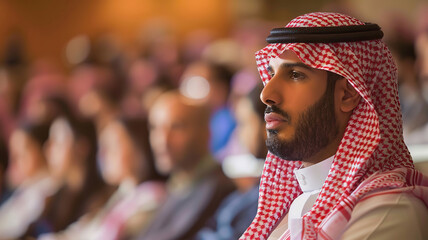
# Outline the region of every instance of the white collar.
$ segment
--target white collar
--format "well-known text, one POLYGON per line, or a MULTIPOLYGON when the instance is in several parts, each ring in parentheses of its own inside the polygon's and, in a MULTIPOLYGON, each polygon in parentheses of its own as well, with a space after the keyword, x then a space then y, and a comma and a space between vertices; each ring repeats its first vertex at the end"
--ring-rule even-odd
POLYGON ((308 192, 321 189, 327 177, 333 161, 334 156, 332 156, 318 163, 311 166, 294 170, 297 179, 301 189, 304 192, 308 192))

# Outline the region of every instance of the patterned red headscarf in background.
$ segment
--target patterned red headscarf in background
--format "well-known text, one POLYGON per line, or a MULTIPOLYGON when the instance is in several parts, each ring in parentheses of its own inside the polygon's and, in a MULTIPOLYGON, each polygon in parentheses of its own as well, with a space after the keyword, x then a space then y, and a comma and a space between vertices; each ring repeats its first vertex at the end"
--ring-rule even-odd
MULTIPOLYGON (((363 197, 375 192, 389 193, 394 192, 411 192, 428 203, 428 179, 415 170, 411 157, 402 137, 402 122, 397 87, 397 70, 390 52, 381 40, 372 40, 368 41, 331 43, 304 43, 270 44, 255 54, 260 75, 264 83, 269 81, 270 77, 266 69, 271 59, 279 56, 286 50, 294 51, 303 63, 314 68, 331 71, 346 78, 363 98, 354 110, 336 154, 327 178, 313 207, 303 218, 303 226, 302 239, 336 239, 342 235, 354 206, 363 197)), ((302 193, 293 171, 301 166, 301 162, 283 160, 268 152, 260 185, 259 204, 257 215, 241 239, 267 239, 282 216, 286 214, 293 200, 302 193)), ((295 18, 285 27, 316 27, 354 25, 361 25, 365 23, 343 14, 318 12, 308 14, 295 18)))

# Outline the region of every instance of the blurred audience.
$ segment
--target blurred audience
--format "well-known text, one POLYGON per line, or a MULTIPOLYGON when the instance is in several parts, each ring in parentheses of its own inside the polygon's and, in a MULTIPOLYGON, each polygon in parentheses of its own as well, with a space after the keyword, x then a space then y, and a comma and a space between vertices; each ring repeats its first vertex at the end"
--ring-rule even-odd
POLYGON ((390 40, 388 45, 392 52, 398 67, 398 80, 399 88, 398 88, 403 119, 403 130, 406 135, 412 132, 423 125, 428 121, 428 104, 423 99, 422 93, 419 86, 417 73, 415 70, 416 54, 414 42, 410 39, 405 39, 397 37, 390 40))
POLYGON ((121 110, 123 115, 130 117, 143 117, 147 116, 147 110, 144 104, 143 100, 145 95, 149 95, 150 90, 151 90, 159 79, 159 72, 157 67, 154 63, 147 59, 140 57, 131 63, 128 70, 127 87, 125 90, 125 94, 121 102, 121 110))
POLYGON ((124 84, 116 71, 112 65, 96 62, 86 62, 77 66, 72 72, 68 88, 70 88, 69 95, 76 109, 82 116, 92 119, 94 122, 98 133, 112 120, 116 119, 120 115, 119 106, 120 101, 123 95, 124 88, 124 84))
POLYGON ((226 146, 231 138, 234 129, 236 125, 236 121, 234 117, 229 104, 229 100, 231 89, 231 81, 233 76, 233 72, 228 66, 207 61, 201 60, 190 63, 183 74, 180 88, 182 93, 187 96, 193 98, 197 98, 204 102, 209 108, 211 116, 210 117, 210 128, 211 132, 210 143, 210 149, 217 158, 218 161, 222 161, 225 155, 222 151, 226 146))
POLYGON ((77 119, 65 99, 60 97, 48 97, 44 102, 56 115, 50 127, 48 139, 44 146, 44 151, 47 161, 50 174, 53 179, 59 186, 58 191, 47 199, 43 213, 38 220, 34 222, 27 233, 32 236, 37 236, 43 233, 52 232, 56 232, 64 229, 70 224, 86 213, 92 211, 100 207, 105 201, 108 192, 99 172, 97 168, 96 159, 97 144, 95 128, 91 122, 77 119))
POLYGON ((13 71, 6 68, 1 68, 0 71, 0 137, 3 141, 7 142, 10 135, 16 124, 17 116, 20 108, 19 105, 21 93, 24 83, 21 83, 22 79, 17 78, 13 71))
POLYGON ((11 193, 12 192, 7 183, 6 172, 8 168, 9 151, 8 151, 6 142, 5 142, 0 137, 0 207, 6 199, 8 199, 11 193))
POLYGON ((149 113, 150 135, 150 143, 154 152, 156 167, 162 173, 170 175, 167 184, 168 193, 166 202, 162 206, 147 229, 142 231, 137 239, 155 239, 159 240, 176 239, 193 239, 198 230, 203 227, 206 221, 213 215, 223 199, 234 189, 233 184, 223 173, 220 166, 212 156, 209 147, 210 134, 209 125, 210 113, 208 107, 197 100, 188 98, 182 95, 177 91, 163 93, 157 100, 149 113))
POLYGON ((202 230, 198 232, 197 239, 206 240, 223 240, 238 239, 250 224, 257 212, 259 183, 264 164, 264 158, 266 157, 267 151, 265 143, 266 137, 264 114, 265 105, 259 99, 262 88, 262 86, 258 85, 247 95, 242 97, 238 100, 236 108, 237 130, 238 138, 246 148, 247 154, 231 155, 226 157, 222 165, 224 171, 227 176, 232 179, 238 189, 232 193, 222 202, 215 215, 202 230))
POLYGON ((27 82, 22 91, 22 95, 20 101, 20 111, 18 116, 20 120, 38 123, 50 123, 55 115, 51 113, 49 108, 44 104, 44 100, 49 96, 64 95, 66 86, 65 81, 65 76, 51 63, 42 61, 38 61, 32 65, 32 71, 27 82))
POLYGON ((128 120, 116 120, 109 123, 101 132, 99 136, 100 147, 99 152, 100 166, 103 178, 109 184, 118 188, 103 207, 94 213, 85 215, 62 232, 54 234, 42 235, 39 239, 125 239, 135 234, 146 226, 158 207, 163 202, 164 196, 164 186, 159 176, 154 169, 148 142, 147 123, 138 119, 132 119, 128 120))
MULTIPOLYGON (((264 122, 262 116, 264 108, 258 96, 261 87, 253 55, 264 43, 268 23, 256 20, 239 21, 227 36, 219 37, 208 29, 200 29, 190 33, 180 42, 170 25, 160 20, 148 22, 135 48, 124 50, 113 35, 105 34, 94 37, 80 35, 72 39, 65 49, 70 68, 63 71, 54 63, 39 59, 28 60, 20 35, 13 35, 0 62, 0 239, 38 238, 47 239, 237 239, 249 224, 256 212, 258 183, 262 158, 266 156, 264 122)), ((415 36, 406 33, 386 38, 398 64, 400 102, 402 107, 404 135, 407 145, 428 144, 428 33, 425 29, 415 36)), ((403 29, 410 31, 405 23, 403 29)))
POLYGON ((426 102, 428 102, 428 29, 426 29, 426 30, 418 35, 416 39, 416 48, 418 59, 418 66, 417 66, 419 71, 418 73, 423 96, 426 102))
MULTIPOLYGON (((420 96, 417 101, 412 107, 416 108, 418 106, 422 105, 425 107, 420 112, 419 119, 424 121, 416 128, 412 131, 404 132, 405 141, 409 144, 428 144, 428 29, 418 35, 415 41, 415 46, 417 59, 416 72, 418 79, 417 85, 418 91, 416 96, 420 96)), ((403 119, 404 122, 407 119, 403 119)))
POLYGON ((23 236, 30 224, 40 216, 44 208, 44 202, 47 197, 52 195, 57 190, 57 184, 50 178, 46 161, 44 156, 42 147, 48 137, 49 125, 45 124, 40 125, 30 124, 18 126, 12 133, 9 144, 10 150, 9 166, 7 170, 8 183, 14 188, 14 192, 4 204, 0 208, 0 236, 4 239, 14 239, 23 236))

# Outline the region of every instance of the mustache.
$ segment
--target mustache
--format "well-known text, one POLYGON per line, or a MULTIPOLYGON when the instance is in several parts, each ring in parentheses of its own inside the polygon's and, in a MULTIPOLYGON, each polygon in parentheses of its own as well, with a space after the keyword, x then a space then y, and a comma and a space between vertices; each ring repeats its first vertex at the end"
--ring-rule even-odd
POLYGON ((267 106, 265 110, 265 114, 274 113, 281 115, 286 121, 290 122, 290 118, 289 114, 281 109, 274 105, 270 106, 267 106))

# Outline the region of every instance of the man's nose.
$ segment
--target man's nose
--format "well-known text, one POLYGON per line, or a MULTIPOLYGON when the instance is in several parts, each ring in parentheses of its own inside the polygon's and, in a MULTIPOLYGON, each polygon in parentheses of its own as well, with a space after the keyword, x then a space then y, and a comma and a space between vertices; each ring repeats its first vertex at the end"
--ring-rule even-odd
POLYGON ((260 98, 262 102, 266 105, 277 105, 281 103, 282 101, 282 97, 280 93, 281 86, 280 85, 278 79, 273 76, 265 85, 260 95, 260 98))

